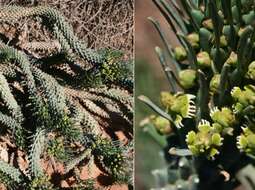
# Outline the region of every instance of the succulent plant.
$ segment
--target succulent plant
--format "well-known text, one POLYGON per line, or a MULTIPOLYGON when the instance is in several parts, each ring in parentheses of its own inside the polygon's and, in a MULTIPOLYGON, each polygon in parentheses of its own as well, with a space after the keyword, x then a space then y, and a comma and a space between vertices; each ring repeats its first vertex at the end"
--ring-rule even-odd
MULTIPOLYGON (((255 52, 254 44, 255 40, 255 11, 255 2, 247 0, 184 0, 178 1, 152 0, 167 21, 176 35, 179 45, 174 48, 168 42, 165 34, 158 21, 150 17, 149 19, 159 33, 165 48, 156 47, 156 53, 170 85, 169 91, 161 93, 160 98, 163 108, 144 96, 139 98, 156 112, 160 116, 169 121, 172 129, 171 135, 166 135, 167 143, 163 149, 170 149, 171 156, 168 151, 165 156, 170 162, 177 159, 178 164, 178 155, 194 161, 188 163, 194 165, 195 171, 200 178, 199 189, 233 189, 236 184, 230 182, 236 180, 235 175, 243 166, 254 162, 254 154, 255 92, 254 68, 255 52), (224 181, 218 178, 225 172, 229 173, 231 180, 224 181)), ((165 184, 157 189, 179 189, 178 187, 173 188, 165 184)), ((161 136, 153 135, 152 137, 162 140, 162 132, 161 136)), ((180 189, 192 189, 191 186, 180 189)), ((157 128, 156 123, 151 123, 157 128)))
MULTIPOLYGON (((55 9, 43 6, 31 7, 7 6, 0 6, 0 22, 11 25, 19 20, 30 17, 35 18, 43 25, 57 42, 57 48, 50 47, 55 43, 39 42, 30 44, 28 50, 14 42, 9 43, 5 35, 0 34, 0 97, 1 101, 0 110, 1 135, 13 144, 12 149, 8 154, 13 155, 10 162, 0 160, 0 183, 4 183, 7 189, 25 189, 30 190, 45 189, 62 189, 59 179, 65 180, 71 176, 75 177, 75 170, 81 170, 81 166, 86 165, 88 161, 94 162, 104 175, 110 177, 113 183, 131 184, 132 162, 132 146, 119 140, 114 132, 122 131, 128 143, 132 138, 133 101, 132 94, 133 81, 132 76, 132 62, 124 61, 120 52, 116 50, 105 49, 98 51, 90 48, 76 37, 71 26, 67 23, 65 18, 55 9), (38 55, 30 52, 39 49, 49 50, 49 54, 38 55), (21 156, 17 156, 17 151, 24 154, 23 166, 18 163, 21 156), (45 166, 45 161, 53 165, 53 171, 49 172, 45 166), (55 167, 57 163, 62 164, 63 172, 55 167)), ((90 185, 77 178, 72 188, 83 189, 90 185)))

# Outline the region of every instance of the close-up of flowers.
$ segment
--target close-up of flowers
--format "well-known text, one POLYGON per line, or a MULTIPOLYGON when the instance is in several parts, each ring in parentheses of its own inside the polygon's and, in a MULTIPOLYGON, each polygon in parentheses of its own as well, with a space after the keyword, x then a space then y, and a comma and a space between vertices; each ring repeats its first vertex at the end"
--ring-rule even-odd
POLYGON ((154 28, 149 32, 158 34, 161 41, 155 47, 155 54, 164 74, 167 85, 156 96, 147 97, 145 92, 138 95, 138 99, 152 109, 154 120, 146 116, 140 123, 143 132, 156 142, 161 148, 157 150, 159 158, 166 160, 160 167, 151 169, 155 183, 149 188, 160 190, 177 190, 181 189, 194 190, 227 190, 244 189, 250 190, 254 189, 255 180, 255 126, 255 82, 254 78, 255 58, 255 2, 251 0, 184 0, 177 1, 159 0, 151 0, 158 12, 157 17, 149 16, 148 20, 154 28), (186 159, 185 176, 183 175, 182 161, 186 159), (168 133, 161 132, 168 126, 172 126, 168 133), (196 183, 192 181, 194 174, 197 178, 196 183))
POLYGON ((217 150, 221 147, 223 138, 221 136, 219 132, 213 126, 212 127, 208 121, 202 120, 200 124, 199 122, 198 128, 198 132, 192 131, 189 132, 186 137, 186 142, 190 151, 191 151, 193 155, 198 155, 203 154, 209 159, 214 159, 214 156, 216 156, 216 154, 219 154, 219 150, 217 150))

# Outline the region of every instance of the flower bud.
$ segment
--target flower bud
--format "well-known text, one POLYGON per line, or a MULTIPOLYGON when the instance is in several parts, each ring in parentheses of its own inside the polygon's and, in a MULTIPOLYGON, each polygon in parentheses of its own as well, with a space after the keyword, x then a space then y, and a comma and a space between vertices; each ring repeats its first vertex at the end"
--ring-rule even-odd
POLYGON ((210 55, 206 52, 201 52, 197 54, 197 64, 202 67, 209 67, 211 66, 211 62, 210 55))
POLYGON ((193 48, 195 48, 195 49, 199 47, 199 35, 195 33, 192 33, 187 36, 187 40, 189 41, 193 48))
POLYGON ((196 71, 191 69, 186 69, 179 72, 179 79, 180 83, 184 89, 189 89, 193 87, 194 87, 194 86, 196 83, 196 71))
POLYGON ((222 11, 220 9, 218 12, 218 16, 219 15, 221 19, 224 19, 224 15, 222 11))
POLYGON ((222 47, 226 47, 228 45, 227 42, 226 38, 223 34, 220 38, 220 46, 222 47))
POLYGON ((249 65, 247 74, 248 78, 253 79, 251 80, 255 80, 255 61, 251 62, 253 63, 249 63, 251 64, 249 65))
POLYGON ((213 30, 213 26, 212 19, 207 19, 203 21, 202 24, 204 27, 210 30, 213 30))
POLYGON ((240 37, 245 30, 245 28, 240 28, 238 32, 238 36, 240 37))
POLYGON ((182 61, 186 59, 187 57, 187 53, 185 49, 181 46, 179 46, 175 48, 174 51, 175 57, 177 61, 182 61))
POLYGON ((237 63, 237 54, 235 52, 231 52, 230 56, 229 57, 226 61, 226 63, 232 66, 235 66, 237 63))
POLYGON ((217 93, 220 82, 220 74, 215 74, 212 78, 210 82, 210 84, 209 89, 210 87, 210 93, 213 94, 217 93))
POLYGON ((172 130, 170 122, 166 119, 160 116, 153 116, 155 117, 151 118, 152 124, 154 125, 158 132, 164 135, 168 135, 171 134, 172 130))

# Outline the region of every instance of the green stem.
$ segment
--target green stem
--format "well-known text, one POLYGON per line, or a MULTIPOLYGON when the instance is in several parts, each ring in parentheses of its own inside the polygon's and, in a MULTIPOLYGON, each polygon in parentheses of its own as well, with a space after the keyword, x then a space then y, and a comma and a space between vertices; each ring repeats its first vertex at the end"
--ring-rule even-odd
POLYGON ((199 80, 199 90, 198 90, 196 106, 198 108, 196 116, 196 124, 198 124, 199 123, 201 119, 206 119, 208 117, 209 113, 208 103, 209 101, 209 91, 207 83, 205 76, 205 74, 200 70, 198 70, 199 80))
POLYGON ((219 91, 220 95, 219 96, 219 105, 222 106, 223 106, 226 92, 227 88, 226 87, 228 80, 228 76, 230 65, 226 64, 223 67, 220 78, 219 91))
POLYGON ((173 76, 174 74, 169 66, 167 65, 165 57, 162 51, 159 47, 156 47, 155 50, 160 61, 162 67, 164 71, 170 85, 170 90, 172 93, 176 93, 177 92, 176 81, 175 82, 176 77, 173 76))
POLYGON ((167 146, 167 142, 165 137, 161 135, 159 135, 155 128, 154 128, 152 124, 147 124, 147 126, 144 126, 143 131, 148 133, 159 145, 163 148, 167 146))
POLYGON ((151 17, 148 17, 148 18, 152 23, 158 32, 166 49, 168 54, 169 55, 177 73, 181 70, 179 65, 178 63, 174 58, 174 53, 173 53, 171 45, 167 42, 167 40, 166 36, 162 30, 158 21, 157 21, 151 17))

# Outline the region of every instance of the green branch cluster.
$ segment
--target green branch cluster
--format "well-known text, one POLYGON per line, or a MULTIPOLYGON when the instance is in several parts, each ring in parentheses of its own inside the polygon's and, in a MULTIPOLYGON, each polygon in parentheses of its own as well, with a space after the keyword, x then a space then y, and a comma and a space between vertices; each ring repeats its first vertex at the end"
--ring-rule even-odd
MULTIPOLYGON (((89 48, 74 35, 72 28, 58 11, 49 7, 31 7, 5 6, 0 8, 0 22, 11 23, 27 17, 41 18, 42 22, 54 36, 61 46, 60 50, 39 58, 20 50, 15 46, 6 45, 5 39, 0 39, 0 123, 4 128, 2 136, 7 134, 18 149, 28 155, 29 166, 26 172, 9 163, 0 160, 0 182, 4 183, 7 188, 22 189, 60 189, 59 184, 53 181, 42 166, 42 161, 49 159, 64 163, 65 169, 63 176, 68 176, 89 160, 100 160, 97 164, 105 175, 109 175, 116 183, 129 183, 132 171, 125 167, 131 162, 127 157, 127 153, 132 147, 127 148, 120 143, 116 145, 110 139, 103 137, 107 131, 111 131, 109 136, 115 132, 117 124, 119 129, 124 131, 128 136, 132 137, 132 121, 133 109, 132 88, 133 84, 132 77, 132 63, 122 61, 122 54, 115 50, 105 50, 97 51, 89 48), (79 63, 80 58, 84 63, 79 63), (118 124, 114 123, 118 120, 118 124)), ((85 189, 86 183, 77 179, 77 189, 85 189)), ((45 42, 37 42, 37 49, 41 44, 47 49, 45 42)), ((49 51, 55 48, 49 47, 49 51)))

